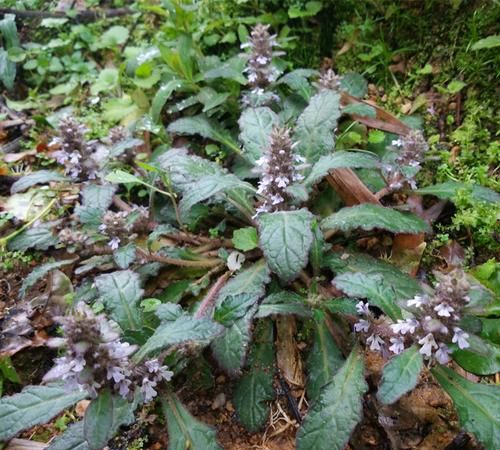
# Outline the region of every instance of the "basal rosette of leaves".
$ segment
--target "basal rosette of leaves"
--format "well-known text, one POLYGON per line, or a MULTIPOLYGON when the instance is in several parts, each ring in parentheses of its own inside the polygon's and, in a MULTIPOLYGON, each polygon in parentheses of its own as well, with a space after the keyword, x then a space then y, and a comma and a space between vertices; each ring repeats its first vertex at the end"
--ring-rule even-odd
MULTIPOLYGON (((115 130, 97 141, 86 137, 85 117, 63 119, 53 133, 51 169, 28 174, 12 186, 12 198, 36 198, 37 210, 20 227, 0 238, 0 246, 16 251, 65 249, 66 259, 46 260, 23 281, 22 297, 34 297, 35 286, 46 278, 62 280, 55 295, 50 289, 41 295, 54 319, 63 326, 56 343, 66 350, 41 386, 31 386, 0 400, 0 441, 7 441, 23 430, 47 421, 83 398, 92 399, 82 421, 71 426, 48 447, 103 449, 122 426, 132 425, 142 403, 159 401, 169 434, 169 449, 220 449, 215 431, 191 415, 182 402, 182 380, 189 364, 210 355, 211 371, 224 371, 235 385, 233 401, 240 421, 251 432, 265 428, 276 392, 272 380, 287 383, 276 345, 288 345, 276 324, 282 318, 311 333, 305 390, 310 406, 297 433, 297 448, 304 450, 343 449, 363 416, 366 352, 379 351, 385 362, 376 400, 388 406, 415 387, 422 372, 429 369, 455 403, 462 426, 491 450, 500 447, 500 419, 495 407, 496 385, 470 383, 445 366, 452 358, 467 371, 486 376, 498 372, 499 346, 486 331, 485 320, 493 320, 499 309, 491 291, 460 269, 436 275, 437 283, 417 282, 396 257, 383 262, 382 254, 396 252, 397 237, 403 235, 422 240, 432 232, 433 205, 426 210, 419 194, 435 205, 442 189, 416 190, 416 177, 426 147, 423 134, 362 101, 364 81, 359 75, 338 76, 309 69, 284 70, 272 49, 279 44, 266 27, 260 27, 246 46, 252 52, 213 66, 203 73, 205 80, 231 80, 245 87, 236 115, 222 106, 231 95, 194 86, 195 52, 190 36, 179 37, 177 50, 162 48, 164 60, 178 71, 156 91, 150 110, 129 131, 115 130), (336 148, 340 125, 357 122, 384 131, 387 143, 383 156, 363 149, 336 148), (136 148, 146 145, 140 132, 146 122, 157 137, 148 160, 135 157, 136 148), (213 145, 224 147, 225 158, 207 158, 213 145), (325 207, 325 191, 337 201, 325 207), (77 190, 73 197, 62 194, 71 186, 77 190), (370 178, 383 186, 370 191, 370 178), (377 241, 374 250, 367 252, 369 239, 377 241), (180 116, 170 121, 169 109, 180 116), (169 120, 165 130, 162 120, 166 113, 169 120), (55 304, 55 297, 69 300, 55 304)), ((481 191, 480 201, 498 201, 497 193, 481 191)))

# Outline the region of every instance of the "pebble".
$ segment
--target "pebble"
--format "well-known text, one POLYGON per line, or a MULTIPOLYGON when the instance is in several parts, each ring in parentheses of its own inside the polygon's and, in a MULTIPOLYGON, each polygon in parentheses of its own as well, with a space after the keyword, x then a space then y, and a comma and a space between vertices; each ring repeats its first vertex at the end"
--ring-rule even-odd
MULTIPOLYGON (((226 397, 224 393, 222 392, 218 394, 217 394, 213 401, 211 405, 211 409, 214 410, 221 408, 226 402, 226 397)), ((227 405, 226 408, 227 410, 227 405)))

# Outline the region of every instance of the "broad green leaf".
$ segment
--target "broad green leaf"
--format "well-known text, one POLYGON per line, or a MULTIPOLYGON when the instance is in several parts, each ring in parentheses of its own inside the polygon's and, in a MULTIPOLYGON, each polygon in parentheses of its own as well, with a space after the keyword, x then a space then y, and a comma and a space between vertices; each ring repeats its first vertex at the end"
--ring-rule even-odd
POLYGON ((109 440, 114 436, 120 426, 131 424, 134 420, 134 411, 135 405, 129 402, 118 394, 112 394, 108 388, 99 393, 97 397, 93 399, 86 410, 84 420, 84 436, 91 450, 100 450, 104 448, 109 440))
POLYGON ((495 385, 477 384, 469 381, 456 374, 453 370, 443 366, 437 366, 431 370, 432 373, 443 388, 448 393, 452 399, 459 416, 460 422, 464 429, 474 434, 479 441, 485 446, 487 450, 498 450, 500 447, 500 410, 498 407, 498 399, 500 395, 500 387, 495 385))
POLYGON ((365 103, 359 103, 357 104, 352 104, 348 105, 342 109, 342 113, 345 114, 355 115, 368 117, 372 118, 376 118, 376 109, 371 106, 365 103))
POLYGON ((111 206, 116 187, 110 184, 99 185, 91 183, 93 184, 88 184, 83 188, 81 192, 82 200, 82 207, 88 207, 95 208, 103 212, 105 212, 111 206))
POLYGON ((111 91, 115 89, 119 86, 119 73, 118 69, 114 68, 105 68, 100 72, 98 77, 96 81, 91 85, 91 95, 97 95, 101 92, 107 92, 111 91))
POLYGON ((70 392, 59 386, 49 385, 47 386, 29 386, 23 389, 20 393, 5 397, 0 399, 0 441, 7 441, 21 431, 49 421, 60 412, 86 397, 86 392, 70 392))
POLYGON ((221 143, 237 153, 240 152, 239 146, 233 139, 229 132, 203 115, 197 115, 199 116, 185 117, 178 119, 170 124, 167 128, 168 132, 181 135, 199 135, 207 139, 211 139, 221 143))
POLYGON ((113 257, 115 262, 119 268, 123 269, 127 269, 134 261, 136 257, 136 245, 132 242, 124 246, 120 247, 113 252, 113 257))
POLYGON ((274 399, 275 393, 273 385, 274 371, 274 348, 273 325, 271 321, 260 321, 256 329, 254 339, 254 343, 249 354, 248 366, 248 370, 238 381, 235 386, 233 393, 233 402, 238 415, 239 420, 249 432, 256 432, 264 425, 269 415, 269 402, 274 399))
POLYGON ((53 181, 66 181, 69 179, 64 176, 58 173, 53 171, 44 170, 40 170, 27 175, 22 177, 14 183, 11 187, 11 192, 12 194, 24 191, 33 186, 37 184, 44 184, 53 181))
POLYGON ((375 156, 366 152, 350 151, 339 151, 334 153, 320 157, 318 161, 313 166, 309 174, 304 182, 307 186, 312 186, 328 174, 329 170, 340 168, 376 168, 380 166, 380 160, 375 156))
POLYGON ((62 260, 60 261, 50 262, 38 266, 24 279, 21 287, 19 291, 20 296, 23 297, 26 295, 27 291, 50 272, 63 266, 75 262, 75 260, 62 260))
POLYGON ((17 48, 21 46, 20 41, 16 26, 16 16, 13 14, 5 14, 0 22, 0 34, 2 35, 5 45, 7 49, 15 47, 17 48))
MULTIPOLYGON (((462 350, 457 348, 453 353, 453 359, 463 368, 467 371, 479 375, 491 375, 500 372, 500 346, 482 339, 474 335, 470 335, 468 339, 470 347, 462 350)), ((499 322, 496 318, 496 328, 498 331, 499 322)))
POLYGON ((167 172, 168 176, 172 183, 174 189, 184 193, 190 191, 193 183, 197 181, 201 178, 208 175, 225 175, 224 170, 217 164, 213 162, 195 155, 188 154, 186 149, 170 149, 158 158, 158 162, 161 168, 167 172))
POLYGON ((196 204, 205 200, 213 197, 222 192, 237 189, 242 189, 252 193, 255 192, 255 188, 250 184, 240 180, 239 178, 231 174, 217 176, 211 175, 204 176, 192 185, 190 190, 185 192, 179 204, 179 209, 181 217, 185 219, 191 208, 196 204))
POLYGON ((458 191, 463 190, 470 191, 473 198, 479 201, 491 203, 496 203, 500 202, 500 194, 490 189, 478 185, 474 185, 452 181, 448 181, 443 183, 430 186, 416 190, 415 193, 433 195, 439 197, 437 198, 452 200, 456 197, 458 191))
POLYGON ((329 154, 334 148, 334 144, 333 131, 337 124, 337 121, 340 116, 340 95, 334 91, 324 90, 311 98, 309 104, 298 118, 295 132, 294 139, 298 144, 296 150, 299 154, 305 157, 309 163, 314 164, 323 155, 329 154))
POLYGON ((312 406, 298 432, 297 439, 297 450, 343 450, 353 430, 362 417, 362 397, 368 388, 364 378, 364 368, 363 353, 356 347, 340 369, 334 376, 332 381, 323 387, 319 397, 312 406))
POLYGON ((313 239, 311 227, 313 217, 309 211, 305 209, 293 211, 283 211, 261 214, 258 219, 260 243, 270 269, 274 272, 284 281, 290 281, 297 277, 300 271, 307 265, 309 252, 313 239))
POLYGON ((232 325, 234 321, 244 316, 247 311, 265 294, 265 286, 270 280, 270 271, 263 259, 256 263, 241 272, 233 278, 222 288, 217 297, 214 318, 221 323, 228 327, 232 325))
POLYGON ((396 302, 401 299, 397 297, 395 291, 390 284, 384 283, 383 275, 377 274, 369 274, 346 272, 335 277, 333 281, 335 286, 346 294, 351 297, 366 299, 372 304, 378 307, 394 321, 402 318, 401 310, 396 302))
POLYGON ((296 315, 302 317, 310 317, 311 314, 305 303, 306 299, 298 294, 288 291, 279 291, 266 297, 259 306, 258 313, 254 316, 257 318, 262 318, 277 314, 285 315, 290 314, 296 315))
POLYGON ((305 9, 303 9, 297 5, 291 5, 288 10, 288 14, 291 19, 298 18, 308 17, 317 15, 323 7, 322 1, 309 1, 305 3, 305 9))
POLYGON ((257 305, 253 305, 244 316, 234 321, 230 327, 225 329, 224 333, 213 341, 211 348, 214 357, 222 368, 229 374, 233 376, 240 373, 246 357, 249 344, 251 340, 252 323, 253 317, 257 309, 257 305))
POLYGON ((448 92, 452 94, 456 94, 463 89, 466 85, 466 83, 460 80, 453 80, 448 84, 447 88, 448 92))
POLYGON ((165 105, 173 92, 178 89, 183 85, 182 81, 174 79, 161 86, 158 90, 154 97, 152 101, 150 112, 152 119, 155 123, 160 123, 161 113, 165 105))
POLYGON ((421 291, 421 287, 417 281, 388 262, 374 258, 366 254, 342 252, 330 252, 324 259, 323 263, 325 267, 329 267, 332 272, 339 274, 350 272, 360 272, 367 275, 381 275, 385 286, 390 287, 395 293, 397 299, 407 300, 412 298, 421 291))
POLYGON ((116 47, 126 42, 129 36, 129 32, 127 28, 118 25, 111 27, 102 34, 97 42, 97 48, 109 48, 116 47))
POLYGON ((302 97, 305 101, 309 101, 309 100, 313 93, 315 91, 308 80, 308 78, 318 75, 318 71, 309 69, 297 69, 283 75, 278 82, 280 84, 285 84, 302 97))
POLYGON ((211 68, 203 73, 203 77, 207 80, 210 80, 218 78, 222 78, 236 81, 238 83, 244 85, 247 83, 247 79, 245 77, 242 73, 245 67, 245 60, 238 56, 233 57, 228 60, 218 64, 215 67, 211 68))
POLYGON ((310 401, 314 402, 319 398, 321 390, 325 385, 332 381, 333 377, 344 363, 344 359, 341 352, 335 343, 328 329, 323 321, 314 324, 314 342, 307 361, 307 370, 308 374, 307 383, 307 396, 310 401))
POLYGON ((223 327, 210 319, 204 318, 197 319, 187 315, 182 315, 175 320, 163 323, 157 327, 154 333, 133 357, 134 361, 139 362, 149 355, 164 349, 172 345, 191 342, 201 348, 210 344, 210 342, 223 332, 223 327))
POLYGON ((353 72, 349 72, 342 76, 340 89, 345 91, 349 94, 355 97, 359 98, 363 98, 367 94, 368 88, 368 83, 364 77, 358 73, 353 72))
POLYGON ((217 443, 215 430, 194 418, 182 404, 175 394, 167 393, 161 400, 163 413, 167 421, 168 433, 169 441, 168 450, 223 450, 217 443))
POLYGON ((416 385, 421 371, 423 367, 423 359, 417 346, 413 346, 400 354, 393 357, 383 368, 382 379, 377 394, 378 399, 384 404, 391 404, 398 400, 403 395, 413 389, 416 385))
POLYGON ((110 182, 115 183, 144 183, 141 179, 134 175, 129 173, 122 170, 117 170, 107 175, 105 179, 110 182))
POLYGON ((216 90, 210 87, 203 87, 198 94, 197 97, 200 103, 204 105, 202 112, 204 113, 220 105, 225 102, 230 95, 231 94, 227 92, 221 93, 217 92, 216 90))
POLYGON ((389 208, 377 205, 367 203, 343 208, 324 219, 321 223, 322 229, 337 229, 343 231, 348 231, 360 228, 367 231, 377 228, 387 230, 396 233, 422 233, 430 230, 429 225, 423 220, 414 214, 410 213, 405 213, 389 208))
POLYGON ((21 233, 8 241, 8 249, 12 251, 25 251, 31 248, 38 250, 47 250, 49 247, 58 244, 58 239, 49 228, 40 226, 38 227, 30 228, 21 233))
POLYGON ((482 39, 476 42, 471 46, 471 50, 473 50, 473 51, 486 49, 495 48, 500 46, 500 35, 496 34, 498 35, 492 35, 482 39))
POLYGON ((323 303, 323 306, 329 311, 334 314, 339 314, 356 315, 357 311, 356 306, 357 300, 349 298, 333 298, 323 303))
POLYGON ((8 59, 8 52, 2 48, 0 48, 0 80, 8 91, 12 90, 14 86, 14 83, 16 75, 16 64, 8 59))
POLYGON ((84 436, 84 421, 82 420, 72 425, 62 434, 56 437, 49 445, 46 450, 91 450, 84 436))
POLYGON ((247 227, 234 230, 232 239, 235 249, 243 251, 248 251, 258 247, 258 237, 257 230, 253 227, 247 227))
POLYGON ((9 356, 2 356, 0 359, 0 378, 4 377, 3 378, 13 383, 21 384, 21 380, 15 369, 9 356))
POLYGON ((138 303, 144 293, 140 286, 140 280, 138 274, 128 269, 123 271, 116 271, 109 274, 101 275, 96 278, 95 282, 100 298, 106 309, 110 311, 111 318, 117 322, 123 330, 139 330, 142 326, 142 315, 138 303))
POLYGON ((269 137, 273 127, 279 125, 279 119, 276 113, 267 107, 259 107, 255 108, 249 108, 243 111, 238 121, 240 132, 239 138, 242 143, 246 154, 253 163, 261 157, 264 151, 268 148, 269 142, 269 137))

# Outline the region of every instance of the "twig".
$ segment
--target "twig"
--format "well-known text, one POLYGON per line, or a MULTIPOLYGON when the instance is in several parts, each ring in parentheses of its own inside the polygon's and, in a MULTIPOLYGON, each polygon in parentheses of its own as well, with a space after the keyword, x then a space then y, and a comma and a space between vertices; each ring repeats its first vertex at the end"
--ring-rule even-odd
POLYGON ((68 15, 67 11, 54 12, 38 11, 24 11, 11 8, 0 8, 0 15, 13 14, 18 18, 27 19, 59 18, 66 18, 73 21, 91 21, 103 18, 112 18, 132 14, 136 12, 128 8, 93 10, 80 11, 73 15, 68 15))
POLYGON ((149 253, 141 249, 137 249, 137 252, 145 259, 149 261, 159 262, 165 264, 173 265, 182 267, 203 268, 208 268, 216 266, 221 263, 221 259, 211 259, 189 260, 180 259, 172 258, 160 255, 153 253, 149 253))
POLYGON ((228 271, 221 275, 218 279, 210 289, 201 303, 199 307, 194 316, 195 319, 200 319, 206 315, 208 310, 212 307, 219 292, 222 288, 231 274, 231 271, 228 271))

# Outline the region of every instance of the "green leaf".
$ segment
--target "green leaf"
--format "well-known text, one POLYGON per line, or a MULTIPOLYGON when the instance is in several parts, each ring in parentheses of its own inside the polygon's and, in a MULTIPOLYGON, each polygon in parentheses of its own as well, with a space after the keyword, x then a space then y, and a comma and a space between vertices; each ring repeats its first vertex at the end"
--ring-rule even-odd
POLYGON ((360 272, 366 275, 382 276, 384 286, 394 290, 396 299, 410 299, 422 291, 418 282, 413 278, 404 273, 395 266, 387 262, 372 257, 366 254, 342 252, 331 252, 324 258, 324 266, 329 267, 332 272, 339 274, 350 272, 360 272))
POLYGON ((224 129, 214 122, 209 120, 205 115, 199 115, 197 116, 180 118, 170 124, 167 128, 168 132, 181 135, 199 135, 207 139, 212 139, 225 145, 230 149, 238 153, 240 152, 239 146, 233 139, 229 132, 224 129))
POLYGON ((323 303, 323 306, 329 311, 334 314, 341 314, 354 315, 358 314, 356 309, 356 305, 357 301, 353 299, 349 298, 333 298, 323 303))
POLYGON ((491 35, 476 42, 471 46, 471 50, 476 51, 476 50, 480 50, 494 48, 500 46, 500 35, 491 35))
POLYGON ((4 39, 6 49, 9 49, 15 47, 17 48, 20 47, 20 41, 16 26, 16 18, 14 14, 5 14, 2 20, 0 20, 0 33, 4 39))
POLYGON ((368 387, 364 379, 364 370, 363 353, 356 347, 330 383, 323 387, 320 396, 312 406, 298 432, 297 439, 297 450, 343 450, 353 430, 362 417, 362 396, 367 391, 368 387))
POLYGON ((1 374, 0 378, 4 377, 3 378, 13 383, 21 384, 21 380, 15 369, 13 365, 10 357, 6 356, 2 356, 0 359, 0 374, 1 374))
POLYGON ((239 374, 246 358, 248 346, 251 340, 252 323, 253 317, 258 308, 255 304, 247 312, 244 316, 234 321, 230 327, 225 329, 224 333, 213 341, 211 348, 214 357, 222 368, 229 374, 233 376, 239 374))
POLYGON ((352 96, 359 98, 363 98, 367 94, 368 88, 368 83, 364 77, 358 73, 350 72, 343 75, 341 82, 341 90, 345 91, 352 96))
POLYGON ((287 73, 280 78, 278 82, 280 84, 285 84, 298 94, 307 102, 308 102, 314 91, 308 79, 309 78, 314 76, 318 76, 318 71, 309 69, 297 69, 287 73))
POLYGON ((84 436, 84 421, 82 420, 72 425, 62 434, 56 437, 50 444, 45 450, 91 450, 84 436))
POLYGON ((282 211, 271 213, 266 213, 259 215, 258 219, 260 239, 260 243, 268 264, 272 271, 276 273, 283 281, 290 281, 297 277, 300 271, 307 265, 309 252, 313 238, 311 229, 313 216, 309 211, 305 209, 293 211, 282 211))
POLYGON ((136 257, 136 245, 132 242, 124 246, 120 247, 113 252, 113 257, 115 262, 119 268, 123 269, 127 269, 134 261, 136 257))
POLYGON ((31 248, 38 250, 46 250, 51 246, 56 245, 58 241, 57 237, 53 235, 52 231, 48 228, 40 226, 28 229, 8 241, 8 249, 12 251, 21 251, 23 252, 31 248))
POLYGON ((181 216, 185 220, 191 208, 196 204, 205 200, 213 197, 222 192, 237 189, 242 189, 249 192, 255 192, 255 188, 250 184, 243 181, 234 175, 230 174, 216 176, 212 175, 204 176, 193 184, 190 190, 185 192, 179 204, 179 209, 181 216))
POLYGON ((441 199, 454 200, 459 190, 466 190, 470 191, 473 198, 479 201, 491 203, 496 203, 500 202, 500 194, 490 189, 478 185, 474 185, 452 181, 448 181, 443 183, 430 186, 416 190, 415 193, 422 194, 433 195, 441 199))
POLYGON ((14 86, 14 83, 16 75, 16 64, 9 60, 8 53, 5 49, 0 48, 0 80, 8 91, 12 90, 14 86))
POLYGON ((173 92, 178 89, 183 85, 182 81, 174 79, 161 86, 158 90, 154 97, 152 101, 150 112, 152 119, 155 123, 160 123, 161 113, 165 105, 173 92))
POLYGON ((191 316, 185 314, 172 321, 164 323, 157 327, 154 333, 133 357, 134 361, 139 362, 149 355, 164 349, 172 345, 190 342, 195 344, 200 348, 209 345, 211 341, 223 332, 223 327, 210 319, 204 318, 197 319, 191 316))
POLYGON ((298 118, 294 139, 298 143, 296 151, 307 159, 308 163, 314 164, 323 155, 329 154, 334 148, 333 130, 337 125, 337 121, 340 116, 340 95, 334 91, 325 90, 311 97, 309 104, 298 118))
POLYGON ((139 330, 142 326, 142 315, 138 303, 143 294, 143 290, 141 289, 139 275, 131 270, 124 270, 98 276, 95 280, 95 284, 101 300, 107 310, 109 310, 111 318, 117 322, 123 330, 139 330))
POLYGON ((40 170, 33 173, 26 175, 22 177, 14 183, 11 187, 11 194, 22 192, 33 186, 37 184, 44 184, 53 181, 66 181, 69 179, 56 172, 45 170, 40 170))
POLYGON ((334 278, 333 283, 335 286, 349 296, 352 297, 367 299, 370 303, 378 307, 394 321, 402 318, 401 310, 396 303, 399 299, 391 285, 384 283, 383 275, 377 274, 365 274, 359 273, 344 273, 339 275, 334 278))
POLYGON ((234 246, 237 250, 245 251, 249 251, 257 247, 258 247, 258 239, 257 230, 253 227, 247 227, 234 230, 233 235, 232 241, 234 246))
POLYGON ((75 262, 75 260, 62 260, 60 261, 50 262, 38 266, 33 270, 30 273, 23 281, 22 285, 19 291, 19 295, 22 297, 26 296, 27 291, 50 272, 63 266, 75 262))
POLYGON ((255 332, 254 343, 250 352, 249 357, 248 366, 249 370, 239 379, 235 386, 233 393, 233 401, 239 420, 249 432, 257 432, 265 423, 269 415, 269 402, 274 399, 275 393, 273 385, 274 371, 274 346, 273 325, 271 321, 260 321, 255 332))
POLYGON ((429 225, 423 220, 414 214, 410 213, 405 213, 389 208, 377 205, 367 203, 343 208, 324 219, 321 223, 322 229, 335 229, 343 231, 348 231, 360 228, 367 231, 377 228, 387 230, 396 233, 408 233, 413 234, 431 231, 429 225))
POLYGON ((498 399, 500 395, 500 387, 494 385, 476 384, 463 378, 447 367, 442 366, 438 366, 430 370, 443 388, 448 393, 452 399, 459 416, 460 422, 464 429, 474 434, 479 441, 485 446, 487 450, 497 450, 500 446, 500 410, 498 407, 498 399))
MULTIPOLYGON (((453 353, 453 359, 463 368, 467 371, 479 375, 491 375, 500 372, 500 346, 494 344, 486 341, 474 335, 470 335, 468 339, 470 347, 466 349, 456 349, 453 353)), ((496 326, 498 331, 499 322, 496 318, 496 326)))
POLYGON ((158 162, 161 168, 167 171, 169 177, 175 190, 185 193, 190 191, 193 183, 197 181, 201 178, 208 175, 225 175, 224 171, 218 164, 203 158, 193 155, 189 155, 186 149, 170 149, 158 158, 158 162))
POLYGON ((48 422, 60 412, 86 397, 86 392, 70 392, 59 386, 49 385, 47 386, 28 386, 20 393, 0 399, 0 441, 7 441, 21 431, 32 427, 36 425, 48 422))
POLYGON ((239 138, 243 144, 245 154, 249 156, 249 159, 253 162, 260 158, 269 145, 269 137, 273 127, 279 125, 279 118, 276 113, 267 107, 259 107, 257 108, 249 108, 243 111, 238 121, 240 132, 239 138))
POLYGON ((423 359, 417 346, 413 346, 400 354, 395 356, 384 366, 383 370, 381 383, 377 393, 378 399, 384 404, 391 404, 397 401, 403 395, 413 389, 416 385, 421 371, 423 367, 423 359))
POLYGON ((217 443, 215 430, 194 418, 182 404, 175 394, 167 393, 161 400, 163 413, 166 418, 167 422, 169 442, 168 450, 185 450, 189 449, 196 450, 223 450, 217 443))
POLYGON ((460 80, 453 80, 448 84, 447 88, 448 92, 452 94, 455 94, 462 90, 466 85, 467 84, 460 80))
POLYGON ((307 369, 308 373, 307 384, 307 396, 310 401, 314 402, 319 398, 321 390, 325 385, 332 381, 333 377, 344 363, 344 359, 340 350, 335 343, 324 321, 314 323, 314 342, 307 361, 307 369))
POLYGON ((119 73, 118 69, 114 68, 106 68, 101 71, 96 81, 92 84, 91 89, 91 95, 97 95, 101 92, 107 92, 111 91, 119 86, 119 73))
POLYGON ((306 299, 298 294, 288 291, 279 291, 266 297, 259 306, 258 313, 254 316, 257 318, 262 318, 277 314, 286 315, 291 314, 303 317, 309 317, 312 315, 306 305, 306 299))
POLYGON ((136 176, 122 170, 117 170, 107 175, 105 179, 110 182, 119 184, 122 183, 144 183, 141 179, 136 176))
POLYGON ((204 113, 224 103, 230 95, 228 92, 220 93, 213 89, 209 87, 205 87, 200 90, 197 96, 198 100, 204 105, 202 112, 204 113))
POLYGON ((305 5, 305 10, 296 5, 291 5, 288 10, 288 14, 291 19, 298 18, 308 17, 317 15, 320 10, 322 9, 323 5, 321 1, 308 1, 305 5))
POLYGON ((311 171, 304 182, 306 186, 311 186, 317 183, 321 179, 328 174, 329 170, 348 167, 351 168, 377 168, 381 165, 379 159, 375 156, 366 152, 344 151, 338 151, 338 152, 320 157, 318 161, 314 165, 311 170, 311 171))
POLYGON ((118 430, 120 426, 131 424, 134 420, 134 413, 135 405, 117 394, 112 394, 109 389, 105 389, 98 394, 97 398, 93 399, 86 410, 84 420, 84 436, 91 450, 100 450, 104 448, 109 440, 113 437, 118 430))
POLYGON ((376 118, 376 112, 375 108, 367 104, 363 103, 359 103, 357 104, 352 104, 348 105, 342 109, 342 113, 345 114, 356 115, 373 118, 376 118))
POLYGON ((81 192, 82 200, 82 206, 95 208, 103 212, 109 209, 112 203, 113 197, 116 190, 116 187, 109 184, 100 185, 94 184, 88 184, 83 188, 81 192))
POLYGON ((122 26, 112 26, 106 31, 101 35, 98 41, 97 48, 107 48, 116 47, 125 43, 129 37, 129 33, 128 29, 122 26))

